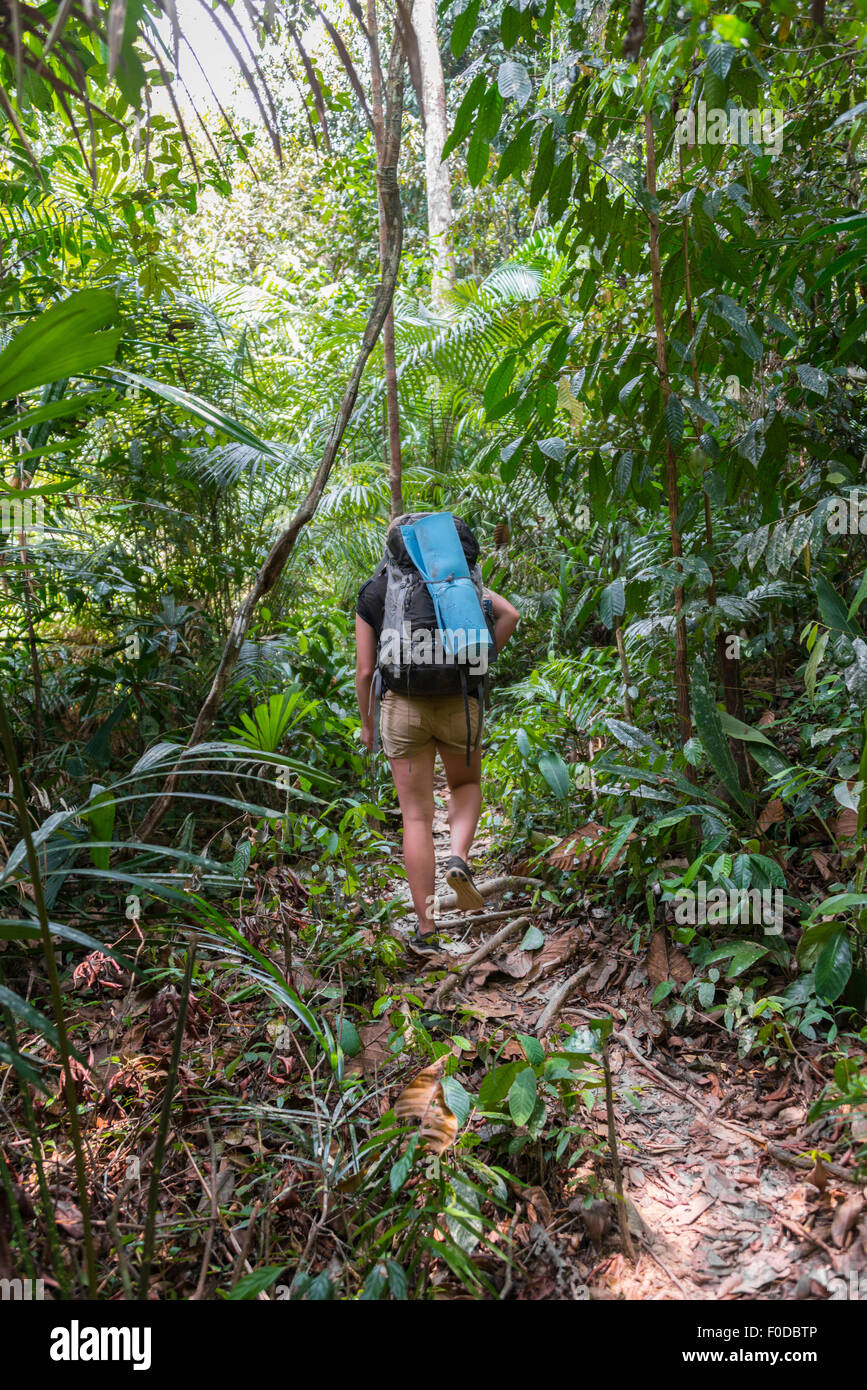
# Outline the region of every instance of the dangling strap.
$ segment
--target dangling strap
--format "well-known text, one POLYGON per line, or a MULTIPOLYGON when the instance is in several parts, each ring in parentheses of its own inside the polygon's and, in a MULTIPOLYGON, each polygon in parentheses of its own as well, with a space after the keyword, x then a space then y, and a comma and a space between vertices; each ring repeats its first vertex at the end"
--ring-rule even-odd
POLYGON ((474 747, 478 748, 480 744, 484 720, 484 713, 486 706, 485 696, 487 692, 487 676, 479 685, 477 689, 477 697, 479 708, 479 715, 477 733, 474 747))
POLYGON ((466 668, 463 666, 459 667, 465 715, 467 736, 466 741, 466 761, 468 767, 470 765, 471 743, 472 736, 468 697, 468 688, 466 668))
POLYGON ((373 707, 373 736, 372 757, 375 758, 380 745, 379 726, 381 703, 382 675, 378 667, 374 673, 371 682, 368 705, 368 714, 373 707))

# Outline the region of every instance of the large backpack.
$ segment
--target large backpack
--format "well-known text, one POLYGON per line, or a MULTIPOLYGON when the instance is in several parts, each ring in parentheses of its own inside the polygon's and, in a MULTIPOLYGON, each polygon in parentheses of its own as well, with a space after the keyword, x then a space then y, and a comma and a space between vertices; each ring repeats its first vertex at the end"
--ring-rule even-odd
MULTIPOLYGON (((468 696, 474 694, 483 708, 487 692, 487 665, 496 655, 490 604, 484 600, 478 542, 465 521, 448 514, 408 514, 390 529, 385 555, 375 575, 386 575, 383 619, 374 680, 377 698, 381 688, 408 695, 463 695, 467 725, 467 762, 470 758, 471 736, 468 696)), ((476 747, 481 736, 481 708, 476 747)))

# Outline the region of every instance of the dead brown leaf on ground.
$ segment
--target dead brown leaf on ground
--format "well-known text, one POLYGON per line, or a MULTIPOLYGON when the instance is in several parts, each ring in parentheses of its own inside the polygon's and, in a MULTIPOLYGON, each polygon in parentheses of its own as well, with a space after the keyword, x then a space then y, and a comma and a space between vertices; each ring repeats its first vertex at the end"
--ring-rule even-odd
POLYGON ((457 1119, 446 1103, 442 1085, 442 1074, 449 1054, 445 1054, 435 1063, 418 1074, 402 1092, 395 1103, 394 1110, 396 1119, 419 1118, 421 1137, 427 1140, 430 1151, 439 1155, 455 1141, 458 1128, 457 1119))
MULTIPOLYGON (((615 832, 596 822, 590 821, 568 836, 548 853, 548 862, 555 868, 583 872, 600 870, 608 852, 607 843, 595 844, 600 840, 612 840, 615 832)), ((625 845, 605 868, 605 872, 611 872, 621 864, 625 853, 625 845)), ((632 834, 627 839, 633 840, 637 837, 632 834)))
POLYGON ((388 1037, 392 1030, 390 1021, 386 1018, 363 1025, 358 1030, 362 1045, 361 1051, 347 1063, 346 1074, 373 1075, 392 1055, 388 1046, 388 1037))
POLYGON ((650 942, 647 957, 647 966, 650 982, 654 989, 661 983, 670 979, 679 984, 686 984, 692 977, 692 969, 686 956, 672 945, 665 930, 661 929, 655 932, 650 942))
POLYGON ((781 798, 775 797, 767 804, 761 813, 758 822, 758 826, 759 830, 764 831, 774 824, 781 823, 784 821, 784 810, 781 798))
POLYGON ((864 1196, 859 1193, 851 1197, 839 1205, 835 1210, 832 1223, 831 1237, 835 1245, 840 1248, 844 1246, 847 1235, 866 1205, 864 1196))

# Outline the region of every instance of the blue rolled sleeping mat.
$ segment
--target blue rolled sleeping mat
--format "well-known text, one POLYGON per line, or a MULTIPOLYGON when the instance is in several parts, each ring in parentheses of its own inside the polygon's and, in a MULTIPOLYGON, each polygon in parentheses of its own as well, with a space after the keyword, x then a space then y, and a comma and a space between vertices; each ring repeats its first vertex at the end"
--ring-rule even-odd
POLYGON ((479 659, 492 644, 476 588, 471 577, 464 551, 451 512, 426 515, 411 525, 400 527, 407 552, 425 582, 432 599, 446 654, 459 663, 479 659))

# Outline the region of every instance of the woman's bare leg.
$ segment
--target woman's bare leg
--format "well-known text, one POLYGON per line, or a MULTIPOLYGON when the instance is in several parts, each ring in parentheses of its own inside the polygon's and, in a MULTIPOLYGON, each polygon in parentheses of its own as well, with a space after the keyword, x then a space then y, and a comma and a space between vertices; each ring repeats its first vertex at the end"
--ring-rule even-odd
POLYGON ((465 749, 459 750, 441 745, 436 746, 443 763, 450 791, 449 809, 448 813, 452 853, 467 861, 475 835, 481 811, 481 747, 471 752, 469 766, 467 766, 465 749))
POLYGON ((434 810, 433 775, 436 750, 432 744, 413 754, 411 759, 389 759, 398 796, 403 822, 403 852, 410 892, 419 923, 419 932, 425 933, 434 930, 435 923, 429 918, 429 907, 433 899, 435 884, 435 850, 432 831, 434 810))

